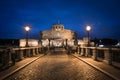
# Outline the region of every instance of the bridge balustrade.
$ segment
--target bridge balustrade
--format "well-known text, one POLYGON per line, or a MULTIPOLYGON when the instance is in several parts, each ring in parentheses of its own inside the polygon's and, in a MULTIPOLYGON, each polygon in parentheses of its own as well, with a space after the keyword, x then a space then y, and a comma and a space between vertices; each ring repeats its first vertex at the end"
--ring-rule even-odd
POLYGON ((77 53, 81 55, 82 56, 90 57, 94 59, 95 60, 100 60, 106 63, 111 65, 112 64, 115 62, 118 63, 120 63, 120 48, 107 48, 93 47, 79 47, 78 45, 77 52, 77 53))
MULTIPOLYGON (((81 56, 90 57, 94 59, 95 60, 100 60, 108 64, 120 63, 120 48, 108 48, 92 47, 85 47, 75 46, 67 49, 69 50, 67 51, 71 51, 71 53, 74 53, 75 52, 81 55, 81 56)), ((36 55, 42 52, 42 53, 47 50, 48 50, 48 48, 40 47, 25 47, 27 48, 23 47, 25 48, 12 48, 15 52, 15 61, 19 61, 27 57, 31 57, 36 55)), ((1 64, 3 65, 7 65, 11 63, 12 61, 11 59, 12 55, 11 57, 11 52, 6 49, 1 49, 0 52, 0 66, 1 64)))
POLYGON ((98 61, 99 60, 101 61, 104 60, 104 55, 105 57, 104 52, 104 50, 98 49, 97 52, 98 61))
POLYGON ((16 48, 5 49, 1 49, 0 52, 0 65, 5 66, 6 65, 10 65, 8 64, 12 63, 12 59, 11 61, 12 56, 12 52, 9 50, 12 49, 14 51, 15 59, 15 61, 19 61, 25 58, 34 56, 39 54, 39 53, 41 49, 41 47, 25 47, 23 48, 16 48))
POLYGON ((112 55, 112 60, 116 62, 119 62, 120 64, 120 50, 116 50, 118 51, 115 50, 111 52, 115 53, 113 54, 112 55))

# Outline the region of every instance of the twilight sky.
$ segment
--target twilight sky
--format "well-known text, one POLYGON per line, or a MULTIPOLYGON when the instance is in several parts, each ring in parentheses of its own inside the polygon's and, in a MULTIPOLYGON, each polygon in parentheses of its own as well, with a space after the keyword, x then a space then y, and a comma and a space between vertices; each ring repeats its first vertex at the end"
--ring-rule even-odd
POLYGON ((97 37, 98 38, 105 38, 120 39, 120 0, 0 0, 0 38, 25 38, 25 34, 24 27, 25 25, 29 25, 31 27, 31 31, 29 33, 29 37, 32 38, 39 38, 39 32, 44 30, 48 30, 51 29, 52 24, 54 24, 58 22, 59 19, 60 23, 64 25, 66 29, 70 29, 78 33, 79 38, 85 37, 87 34, 85 29, 86 25, 90 25, 92 28, 91 33, 90 31, 90 36, 93 38, 97 37))

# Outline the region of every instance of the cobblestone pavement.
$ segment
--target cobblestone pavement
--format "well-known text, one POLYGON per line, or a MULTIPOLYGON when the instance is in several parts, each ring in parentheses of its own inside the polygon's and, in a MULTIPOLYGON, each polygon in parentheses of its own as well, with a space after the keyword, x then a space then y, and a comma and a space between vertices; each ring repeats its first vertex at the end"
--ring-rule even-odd
POLYGON ((114 80, 112 79, 111 78, 90 66, 84 63, 71 55, 61 54, 63 55, 58 54, 60 55, 47 55, 39 59, 33 63, 21 70, 17 72, 13 75, 9 77, 6 79, 4 80, 114 80))

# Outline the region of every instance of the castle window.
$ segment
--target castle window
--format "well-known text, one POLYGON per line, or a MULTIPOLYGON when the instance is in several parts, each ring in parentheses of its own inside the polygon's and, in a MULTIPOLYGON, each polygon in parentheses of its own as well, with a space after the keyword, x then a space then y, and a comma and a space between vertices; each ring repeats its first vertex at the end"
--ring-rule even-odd
POLYGON ((63 31, 63 27, 62 25, 62 29, 63 31))

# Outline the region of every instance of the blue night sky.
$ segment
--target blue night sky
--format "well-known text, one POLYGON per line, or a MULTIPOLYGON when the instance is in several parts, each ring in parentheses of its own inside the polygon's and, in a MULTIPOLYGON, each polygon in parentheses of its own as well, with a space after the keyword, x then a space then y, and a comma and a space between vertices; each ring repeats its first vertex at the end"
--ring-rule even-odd
POLYGON ((0 0, 0 38, 25 38, 25 32, 24 27, 25 25, 29 25, 31 27, 31 31, 29 33, 29 37, 32 38, 39 38, 39 32, 44 30, 48 30, 51 29, 52 24, 54 24, 58 22, 59 19, 60 23, 64 25, 66 29, 70 29, 78 33, 78 37, 81 38, 86 36, 87 34, 85 29, 86 25, 90 25, 92 28, 91 33, 90 31, 90 36, 93 38, 97 37, 98 38, 105 38, 120 39, 120 0, 0 0))

